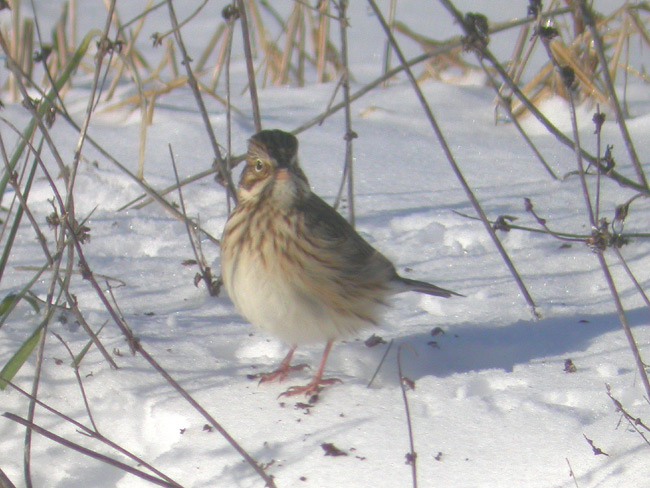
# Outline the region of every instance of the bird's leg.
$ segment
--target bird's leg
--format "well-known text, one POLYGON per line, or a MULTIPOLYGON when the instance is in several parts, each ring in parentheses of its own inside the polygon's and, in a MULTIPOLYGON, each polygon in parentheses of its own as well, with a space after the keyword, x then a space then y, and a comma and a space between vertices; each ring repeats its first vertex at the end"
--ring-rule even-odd
POLYGON ((254 376, 255 379, 260 378, 259 384, 266 382, 277 381, 281 382, 287 377, 290 372, 297 371, 310 367, 306 364, 301 364, 293 366, 290 365, 292 357, 297 347, 297 344, 293 344, 291 348, 277 369, 268 373, 260 373, 254 376))
POLYGON ((333 340, 329 340, 327 344, 317 371, 310 382, 304 386, 295 386, 291 387, 279 396, 292 396, 304 393, 306 396, 310 396, 319 392, 324 386, 333 384, 342 381, 335 378, 323 379, 322 377, 327 359, 333 344, 333 340))

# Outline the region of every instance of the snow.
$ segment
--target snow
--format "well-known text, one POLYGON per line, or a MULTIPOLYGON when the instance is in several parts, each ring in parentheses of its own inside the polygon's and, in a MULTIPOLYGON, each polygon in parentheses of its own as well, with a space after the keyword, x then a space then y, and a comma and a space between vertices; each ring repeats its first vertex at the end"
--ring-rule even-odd
MULTIPOLYGON (((467 295, 446 300, 412 294, 397 296, 379 328, 334 346, 325 374, 343 381, 324 390, 317 403, 304 409, 304 398, 277 398, 289 385, 306 383, 311 371, 296 373, 284 384, 259 385, 246 376, 271 369, 286 355, 287 345, 250 327, 237 313, 225 294, 210 299, 203 285, 192 285, 197 268, 181 264, 193 256, 184 225, 154 203, 140 209, 117 210, 142 192, 134 182, 86 143, 75 192, 77 215, 88 218, 92 239, 83 249, 94 273, 108 276, 123 316, 147 351, 268 471, 279 487, 410 487, 411 467, 404 461, 410 445, 396 359, 399 351, 403 372, 416 386, 407 392, 421 487, 469 487, 646 487, 650 471, 647 446, 615 409, 605 387, 634 415, 648 420, 648 407, 633 359, 595 255, 581 243, 566 245, 547 236, 517 230, 498 234, 536 302, 542 318, 536 321, 481 223, 459 214, 475 214, 442 152, 407 81, 399 77, 386 88, 376 89, 353 104, 356 215, 358 232, 394 262, 399 272, 467 295), (389 344, 368 348, 363 341, 374 332, 394 344, 371 386, 367 387, 389 344), (324 456, 323 443, 332 443, 348 456, 324 456), (564 372, 567 358, 578 368, 574 373, 564 372), (608 454, 596 456, 587 439, 608 454)), ((94 346, 82 361, 80 373, 94 419, 101 433, 150 463, 185 487, 260 487, 265 484, 224 439, 139 356, 130 355, 128 346, 88 282, 75 275, 70 287, 93 330, 108 322, 99 337, 120 368, 113 371, 94 346)), ((578 177, 553 182, 511 125, 494 125, 493 92, 476 78, 452 85, 427 80, 421 87, 466 178, 488 216, 515 215, 517 225, 538 226, 523 207, 526 196, 554 230, 586 234, 589 228, 578 177)), ((175 183, 167 145, 171 145, 182 178, 207 169, 212 163, 211 148, 190 91, 184 89, 160 98, 147 134, 145 178, 156 189, 175 183)), ((151 484, 34 434, 31 465, 34 487, 143 487, 151 484)), ((57 311, 46 345, 39 399, 85 425, 90 425, 67 352, 51 333, 58 333, 77 355, 89 340, 72 315, 57 311)), ((299 135, 301 163, 315 191, 331 204, 339 187, 344 155, 342 112, 299 135)), ((259 92, 264 127, 291 130, 326 109, 336 83, 300 87, 266 87, 259 92)), ((95 114, 88 133, 133 172, 137 171, 139 114, 123 110, 95 114)), ((351 56, 355 90, 380 73, 383 39, 365 5, 355 5, 351 12, 351 56)), ((224 191, 209 176, 183 189, 187 212, 218 238, 228 216, 224 191)), ((0 298, 21 289, 45 260, 28 222, 24 222, 0 288, 0 298)), ((607 257, 643 357, 650 357, 649 313, 613 253, 607 257)), ((23 486, 23 427, 0 416, 0 468, 18 488, 23 486)), ((41 319, 28 304, 21 304, 0 329, 0 365, 4 365, 41 319)), ((628 91, 632 116, 627 124, 642 160, 649 150, 650 102, 646 85, 633 85, 628 91)), ((529 118, 522 123, 559 176, 575 169, 575 156, 529 118)), ((34 422, 60 436, 135 466, 133 461, 78 432, 74 426, 38 407, 34 422)), ((429 19, 442 29, 437 39, 457 34, 457 28, 433 1, 419 17, 399 2, 398 17, 424 33, 429 19)), ((648 287, 650 243, 635 238, 621 250, 643 287, 648 287)), ((253 130, 248 97, 237 88, 232 102, 248 116, 234 118, 233 153, 242 153, 253 130)), ((618 172, 635 177, 612 113, 603 128, 603 144, 614 144, 618 172)), ((52 210, 50 185, 39 173, 30 196, 30 207, 42 225, 52 210)), ((78 136, 60 118, 51 131, 66 163, 71 161, 78 136)), ((612 218, 615 207, 634 194, 606 180, 601 195, 603 215, 612 218)), ((0 393, 0 411, 26 417, 28 400, 10 387, 0 393)), ((557 98, 542 103, 542 111, 565 131, 571 126, 566 104, 557 98)), ((578 111, 583 146, 594 151, 593 106, 583 104, 578 111)), ((627 232, 644 232, 649 202, 637 199, 626 224, 627 232)), ((83 120, 89 85, 79 84, 68 95, 73 118, 83 120)), ((221 105, 207 101, 217 140, 225 145, 226 121, 221 105)), ((506 20, 522 2, 482 3, 499 20, 506 20)), ((2 115, 22 129, 29 118, 21 105, 7 103, 2 115)), ((317 365, 323 344, 298 348, 295 361, 317 365)), ((13 381, 29 392, 35 363, 33 356, 13 381)), ((206 238, 201 242, 207 261, 218 269, 219 249, 206 238)), ((168 30, 167 15, 155 15, 150 31, 168 30)), ((49 284, 47 271, 33 289, 45 299, 49 284)), ((104 16, 96 12, 79 15, 103 26, 104 16)), ((41 21, 53 22, 60 10, 50 8, 41 21)), ((2 129, 8 149, 15 135, 2 129)), ((51 173, 59 172, 51 156, 46 157, 51 173)), ((503 56, 512 48, 507 39, 501 42, 503 56)), ((204 43, 187 35, 196 50, 204 43)), ((208 2, 216 16, 223 6, 208 2)), ((458 7, 480 12, 475 3, 458 7)))

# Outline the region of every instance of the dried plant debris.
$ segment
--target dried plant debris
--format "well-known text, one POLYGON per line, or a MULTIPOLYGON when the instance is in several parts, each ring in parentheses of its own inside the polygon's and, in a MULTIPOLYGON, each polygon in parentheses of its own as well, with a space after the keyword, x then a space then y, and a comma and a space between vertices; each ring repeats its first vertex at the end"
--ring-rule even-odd
POLYGON ((415 381, 405 376, 402 376, 401 379, 405 389, 408 390, 415 390, 415 381))
POLYGON ((445 331, 440 327, 438 326, 431 330, 431 336, 435 337, 439 335, 444 335, 445 333, 445 331))
POLYGON ((337 447, 332 443, 323 443, 322 445, 321 443, 321 447, 325 452, 325 456, 348 456, 348 454, 337 447))
MULTIPOLYGON (((466 13, 463 20, 465 33, 461 46, 442 49, 440 54, 433 56, 424 63, 424 76, 454 83, 457 78, 448 75, 453 70, 463 76, 472 71, 477 71, 482 68, 465 61, 464 51, 474 51, 480 54, 487 47, 491 35, 519 27, 522 45, 504 65, 514 74, 513 78, 518 83, 523 78, 530 80, 520 85, 521 92, 536 106, 546 99, 556 95, 567 98, 569 90, 574 91, 581 101, 589 100, 608 105, 610 101, 591 30, 587 28, 579 8, 567 9, 552 6, 544 11, 543 1, 531 0, 526 11, 530 23, 522 25, 519 19, 493 25, 481 13, 466 13), (553 59, 539 67, 530 62, 535 56, 530 55, 537 49, 544 49, 536 43, 537 38, 547 44, 553 59), (561 70, 556 70, 554 65, 562 66, 561 70)), ((648 80, 644 68, 632 66, 626 57, 625 50, 636 42, 647 46, 650 41, 646 19, 639 15, 638 5, 625 1, 622 6, 606 15, 593 12, 595 30, 603 42, 606 58, 610 61, 606 68, 612 80, 616 81, 617 76, 625 72, 627 78, 633 76, 648 80)), ((418 43, 424 52, 431 52, 452 43, 453 39, 434 39, 419 33, 399 21, 395 21, 393 26, 396 31, 418 43)), ((514 97, 511 109, 514 116, 518 118, 528 113, 526 106, 514 97)))
POLYGON ((468 35, 463 39, 463 43, 466 50, 476 50, 480 53, 481 49, 485 48, 489 42, 489 24, 486 16, 479 13, 467 13, 464 20, 465 28, 468 35))
POLYGON ((500 230, 508 232, 512 229, 511 223, 518 219, 517 217, 508 215, 500 215, 495 221, 492 226, 494 230, 500 230))
POLYGON ((609 456, 609 454, 605 452, 601 449, 599 447, 595 446, 593 440, 589 439, 586 435, 582 434, 587 442, 591 447, 593 451, 594 455, 598 456, 599 455, 609 456))
POLYGON ((294 406, 294 408, 298 410, 302 410, 307 414, 311 413, 310 410, 314 405, 314 403, 312 402, 304 403, 306 402, 296 402, 294 406))
POLYGON ((417 458, 417 453, 410 453, 410 452, 405 455, 405 464, 408 465, 412 465, 416 462, 417 458))
POLYGON ((382 337, 375 334, 374 334, 364 341, 364 344, 368 347, 374 347, 381 344, 385 344, 388 342, 382 338, 382 337))
POLYGON ((564 363, 564 372, 569 373, 573 373, 577 372, 577 368, 576 366, 571 359, 566 359, 564 363))

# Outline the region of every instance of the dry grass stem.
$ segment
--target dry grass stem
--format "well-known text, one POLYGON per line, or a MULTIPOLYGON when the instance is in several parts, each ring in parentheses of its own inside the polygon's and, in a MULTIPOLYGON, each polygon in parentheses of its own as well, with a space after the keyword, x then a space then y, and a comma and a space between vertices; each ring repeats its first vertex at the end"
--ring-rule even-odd
MULTIPOLYGON (((8 118, 0 117, 10 137, 0 134, 0 199, 5 198, 0 233, 0 282, 9 283, 16 246, 35 236, 40 247, 29 266, 14 266, 13 271, 29 271, 1 302, 0 329, 19 313, 18 303, 30 305, 40 315, 25 326, 26 339, 0 372, 0 390, 10 385, 28 401, 24 417, 5 412, 4 417, 25 427, 22 485, 33 487, 32 435, 38 433, 65 447, 110 464, 152 484, 179 488, 180 484, 99 432, 79 370, 79 362, 94 345, 111 369, 119 367, 98 336, 106 323, 117 327, 133 351, 228 442, 267 487, 275 487, 273 477, 229 433, 147 350, 130 328, 112 291, 125 283, 120 277, 110 278, 89 267, 93 259, 87 246, 89 215, 76 216, 77 174, 90 158, 90 148, 144 192, 121 208, 139 209, 152 202, 184 223, 199 271, 194 283, 203 281, 210 294, 217 294, 219 282, 212 277, 200 244, 204 236, 218 246, 219 240, 201 228, 200 220, 187 217, 185 199, 192 196, 186 185, 217 174, 217 180, 226 187, 228 211, 236 195, 231 171, 245 156, 232 154, 233 113, 259 130, 264 126, 257 87, 270 84, 298 86, 331 81, 332 97, 327 107, 291 132, 298 135, 341 111, 345 156, 342 178, 335 205, 342 201, 345 189, 350 221, 354 226, 354 130, 351 104, 399 75, 404 74, 476 215, 464 216, 482 222, 535 317, 536 305, 496 233, 514 230, 543 233, 563 241, 583 243, 595 252, 648 398, 650 383, 606 254, 609 247, 649 309, 650 299, 619 247, 633 238, 650 238, 650 232, 623 232, 630 206, 650 194, 644 167, 627 128, 627 84, 633 76, 650 82, 643 66, 631 66, 635 47, 650 48, 647 2, 625 2, 608 15, 597 14, 586 0, 547 2, 546 9, 524 18, 492 25, 481 14, 461 14, 450 0, 440 0, 462 30, 462 36, 435 40, 396 20, 398 1, 390 0, 387 22, 374 0, 367 0, 385 35, 384 57, 378 61, 383 75, 353 90, 349 56, 348 0, 295 1, 285 6, 266 0, 234 0, 205 32, 205 43, 195 48, 196 62, 189 54, 181 35, 193 27, 209 1, 204 0, 179 20, 174 9, 179 0, 147 0, 126 23, 121 21, 116 0, 104 0, 106 17, 100 29, 79 26, 79 1, 66 2, 46 32, 41 32, 36 2, 30 0, 32 19, 22 14, 20 0, 11 3, 10 25, 0 27, 0 47, 8 69, 0 89, 7 100, 23 102, 28 120, 20 130, 8 118), (540 227, 517 226, 508 214, 489 220, 461 169, 419 85, 426 77, 453 82, 481 69, 495 93, 496 120, 510 120, 553 180, 560 180, 519 122, 520 117, 532 114, 560 144, 573 149, 575 168, 564 177, 578 175, 588 232, 559 232, 527 202, 527 210, 540 227), (169 145, 174 183, 157 191, 146 182, 147 138, 157 107, 180 92, 192 93, 216 162, 183 179, 169 145), (62 344, 71 360, 89 427, 44 404, 38 396, 54 336, 62 344), (92 137, 94 115, 100 106, 102 111, 140 111, 137 168, 132 171, 92 137), (602 155, 600 128, 596 128, 596 156, 581 147, 575 106, 591 103, 598 107, 594 120, 605 120, 599 105, 611 107, 635 175, 629 178, 615 169, 610 145, 602 155), (136 468, 59 436, 34 421, 38 406, 137 464, 136 468), (543 115, 538 105, 554 95, 566 98, 573 134, 564 134, 543 115), (71 314, 86 332, 78 353, 51 329, 57 313, 71 314), (141 48, 151 13, 167 7, 170 29, 153 37, 155 50, 141 48), (604 189, 614 182, 635 193, 616 209, 611 223, 605 217, 612 209, 602 208, 604 189), (506 63, 499 62, 489 48, 490 37, 511 29, 517 40, 506 63), (79 283, 91 289, 108 321, 99 325, 77 297, 79 283), (51 211, 46 226, 30 195, 40 180, 51 193, 51 211), (77 133, 75 152, 67 156, 51 127, 62 120, 77 133), (85 111, 76 122, 67 107, 70 87, 76 97, 86 89, 85 111), (31 385, 24 390, 10 381, 29 357, 33 366, 31 385), (394 35, 401 35, 419 44, 422 54, 407 61, 394 35), (232 86, 230 59, 246 59, 247 78, 232 86), (245 84, 251 108, 244 111, 232 104, 231 90, 239 91, 245 84), (226 126, 216 135, 210 118, 225 110, 226 126), (532 67, 539 49, 545 49, 548 61, 532 67), (242 44, 233 41, 237 19, 241 22, 242 44), (180 209, 166 195, 177 190, 180 209), (205 101, 215 100, 216 110, 209 114, 205 101), (465 52, 472 51, 479 59, 468 61, 465 52)), ((407 462, 411 467, 413 487, 417 486, 417 460, 407 392, 415 383, 403 374, 399 347, 397 365, 409 436, 407 462)), ((647 443, 647 426, 625 411, 607 390, 615 406, 647 443)), ((0 487, 16 488, 0 468, 0 487)), ((392 340, 372 380, 391 349, 392 340)))
MULTIPOLYGON (((406 67, 405 71, 412 87, 436 136, 455 175, 459 181, 469 201, 481 219, 487 232, 516 282, 525 300, 528 304, 534 317, 539 317, 534 300, 528 291, 523 281, 491 225, 478 200, 471 189, 458 165, 434 116, 413 74, 408 66, 407 61, 397 43, 374 0, 367 0, 371 6, 402 65, 406 67)), ((452 8, 447 0, 440 0, 445 4, 452 8)))

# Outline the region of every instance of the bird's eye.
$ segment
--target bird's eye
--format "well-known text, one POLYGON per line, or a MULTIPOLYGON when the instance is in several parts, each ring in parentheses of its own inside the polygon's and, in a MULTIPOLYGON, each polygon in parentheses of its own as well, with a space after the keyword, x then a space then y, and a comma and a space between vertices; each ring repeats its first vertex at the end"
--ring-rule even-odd
POLYGON ((257 159, 256 162, 255 166, 255 170, 256 172, 260 172, 264 169, 264 165, 261 159, 257 159))

